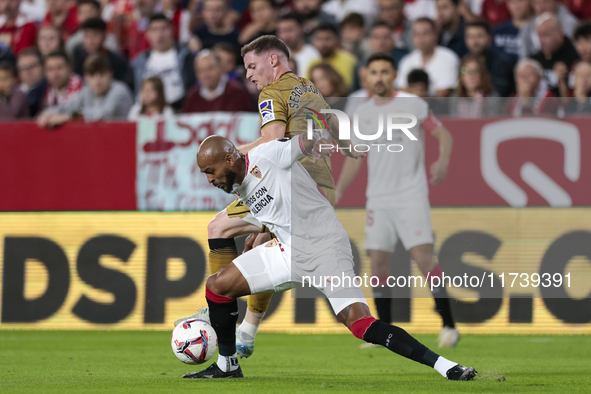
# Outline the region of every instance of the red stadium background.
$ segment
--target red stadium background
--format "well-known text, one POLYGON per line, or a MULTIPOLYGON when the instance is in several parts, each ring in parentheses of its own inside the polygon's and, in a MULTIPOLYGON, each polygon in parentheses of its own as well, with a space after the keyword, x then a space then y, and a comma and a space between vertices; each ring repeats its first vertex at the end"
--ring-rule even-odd
MULTIPOLYGON (((137 210, 136 181, 136 125, 132 123, 69 123, 53 132, 39 128, 33 123, 4 123, 0 139, 2 150, 0 157, 0 211, 122 211, 137 210)), ((556 141, 540 138, 520 138, 500 143, 497 152, 497 159, 501 170, 528 195, 527 206, 549 206, 548 202, 521 179, 520 170, 526 162, 533 162, 570 196, 573 206, 591 206, 591 185, 587 180, 591 178, 591 156, 583 154, 591 149, 591 133, 587 132, 589 118, 575 118, 560 122, 578 127, 580 138, 580 174, 575 182, 564 175, 565 149, 556 141)), ((442 119, 454 138, 454 150, 446 179, 439 185, 430 187, 430 199, 432 206, 509 206, 508 202, 490 187, 482 176, 481 163, 481 130, 485 126, 500 119, 482 120, 442 119)), ((338 207, 363 207, 365 203, 363 193, 346 193, 338 207)), ((425 139, 427 170, 438 154, 438 141, 428 135, 425 139)), ((350 190, 365 190, 366 180, 365 167, 352 185, 350 190)), ((344 156, 337 154, 332 157, 335 179, 338 179, 344 156)))

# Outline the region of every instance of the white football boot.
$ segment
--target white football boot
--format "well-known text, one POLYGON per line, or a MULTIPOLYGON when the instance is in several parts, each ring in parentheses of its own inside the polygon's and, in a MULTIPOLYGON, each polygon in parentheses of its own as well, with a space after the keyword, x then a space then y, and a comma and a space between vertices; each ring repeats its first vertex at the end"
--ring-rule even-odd
POLYGON ((194 319, 204 320, 205 321, 209 324, 211 324, 209 314, 209 309, 210 308, 206 307, 205 308, 197 309, 197 313, 194 314, 190 316, 185 317, 175 320, 174 325, 175 327, 182 322, 187 320, 194 319))
POLYGON ((444 326, 438 338, 439 344, 439 348, 448 348, 455 347, 460 338, 460 334, 457 329, 445 326, 444 326))

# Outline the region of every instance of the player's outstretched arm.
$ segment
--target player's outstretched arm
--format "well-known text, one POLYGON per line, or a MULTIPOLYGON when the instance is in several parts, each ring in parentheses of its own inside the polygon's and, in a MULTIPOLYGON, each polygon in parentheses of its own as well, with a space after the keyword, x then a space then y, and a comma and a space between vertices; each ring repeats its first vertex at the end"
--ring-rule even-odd
POLYGON ((450 160, 453 144, 453 138, 448 130, 444 127, 440 127, 434 130, 430 133, 439 140, 439 158, 431 165, 430 170, 431 177, 430 182, 435 185, 442 182, 446 175, 450 160))
POLYGON ((276 123, 273 123, 261 130, 261 137, 251 143, 240 146, 236 148, 244 154, 248 153, 251 150, 261 144, 269 142, 278 139, 285 138, 285 125, 276 123))
POLYGON ((363 162, 364 161, 349 157, 346 158, 340 175, 337 183, 335 192, 335 196, 336 204, 340 200, 344 192, 356 176, 361 168, 363 162))

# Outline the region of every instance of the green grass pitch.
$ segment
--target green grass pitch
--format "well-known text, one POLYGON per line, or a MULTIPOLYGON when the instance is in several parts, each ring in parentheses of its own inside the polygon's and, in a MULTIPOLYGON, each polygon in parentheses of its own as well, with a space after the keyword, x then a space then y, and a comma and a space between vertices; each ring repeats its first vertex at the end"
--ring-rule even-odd
MULTIPOLYGON (((215 381, 185 380, 180 378, 184 373, 199 370, 205 366, 184 365, 175 358, 171 351, 168 332, 117 332, 113 331, 69 332, 43 331, 0 331, 0 393, 58 393, 83 392, 170 393, 181 392, 204 393, 281 393, 304 392, 335 393, 346 392, 459 393, 526 393, 587 393, 591 392, 591 336, 492 336, 464 335, 456 348, 441 350, 440 355, 476 368, 480 374, 474 382, 450 382, 431 369, 405 359, 382 348, 360 349, 361 341, 350 335, 312 335, 258 334, 256 352, 250 359, 240 360, 246 379, 215 381)), ((436 338, 432 335, 419 335, 418 339, 435 351, 436 338)))

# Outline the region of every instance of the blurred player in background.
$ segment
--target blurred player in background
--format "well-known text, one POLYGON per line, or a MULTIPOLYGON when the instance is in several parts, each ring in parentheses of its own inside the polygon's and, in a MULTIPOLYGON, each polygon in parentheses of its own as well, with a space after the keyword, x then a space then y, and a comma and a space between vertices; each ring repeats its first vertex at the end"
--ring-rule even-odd
MULTIPOLYGON (((330 108, 312 82, 293 73, 288 66, 289 50, 285 43, 275 36, 266 35, 256 39, 242 48, 241 52, 247 72, 245 77, 255 84, 260 93, 258 103, 258 107, 261 119, 261 137, 251 143, 237 148, 245 154, 258 145, 281 138, 291 138, 306 131, 307 122, 302 110, 305 103, 317 107, 313 109, 319 111, 323 108, 330 108)), ((212 219, 208 226, 210 272, 215 273, 233 261, 238 255, 234 238, 246 234, 250 234, 245 243, 245 252, 254 247, 270 240, 271 236, 267 230, 241 201, 236 200, 212 219), (259 232, 252 229, 258 228, 259 232)), ((248 310, 242 323, 238 329, 236 338, 238 353, 241 357, 249 357, 254 350, 254 338, 270 303, 272 293, 252 295, 248 300, 248 310)), ((335 202, 335 187, 329 159, 325 157, 314 163, 310 157, 302 158, 302 164, 322 191, 333 207, 335 202)), ((203 309, 192 317, 208 320, 209 310, 203 309)), ((353 157, 359 157, 363 155, 355 152, 344 152, 353 157)), ((187 318, 175 320, 175 325, 187 318)), ((330 123, 330 115, 326 118, 330 123)))
MULTIPOLYGON (((409 130, 420 142, 412 142, 399 130, 393 131, 393 141, 386 141, 386 133, 382 133, 382 139, 371 143, 403 143, 404 151, 396 153, 385 150, 368 152, 367 214, 365 232, 365 247, 370 257, 372 275, 380 278, 380 283, 373 290, 379 318, 386 323, 391 323, 391 300, 387 284, 392 254, 399 237, 426 278, 440 277, 442 272, 434 252, 427 181, 424 160, 423 130, 429 132, 439 140, 440 153, 438 159, 430 168, 432 185, 440 183, 446 175, 452 148, 452 136, 430 112, 427 102, 414 95, 394 90, 393 84, 397 74, 395 61, 389 54, 377 53, 369 57, 367 64, 367 81, 373 100, 369 100, 358 107, 359 123, 372 132, 377 129, 378 118, 383 114, 401 112, 415 115, 419 123, 409 130)), ((437 310, 443 319, 443 329, 439 338, 439 347, 454 347, 459 338, 451 312, 450 303, 445 287, 438 287, 433 292, 437 310)), ((347 158, 337 184, 336 193, 337 203, 360 169, 363 161, 347 158)))

